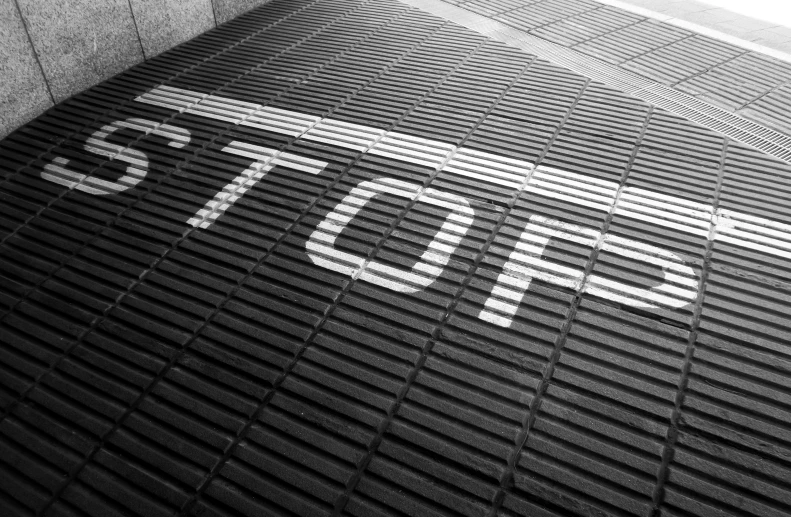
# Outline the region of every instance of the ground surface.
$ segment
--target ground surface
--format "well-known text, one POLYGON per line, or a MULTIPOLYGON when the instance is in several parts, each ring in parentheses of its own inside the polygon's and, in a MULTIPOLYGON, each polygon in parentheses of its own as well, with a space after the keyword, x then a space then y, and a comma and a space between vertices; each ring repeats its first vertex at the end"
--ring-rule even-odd
POLYGON ((3 515, 531 515, 788 515, 791 509, 791 369, 790 166, 585 78, 393 0, 277 0, 63 103, 0 142, 0 309, 0 504, 3 515))

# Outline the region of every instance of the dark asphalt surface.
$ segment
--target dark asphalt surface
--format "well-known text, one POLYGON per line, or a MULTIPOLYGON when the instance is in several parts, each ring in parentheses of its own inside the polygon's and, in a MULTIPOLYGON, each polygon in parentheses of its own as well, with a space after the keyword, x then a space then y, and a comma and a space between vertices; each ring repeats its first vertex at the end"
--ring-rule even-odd
POLYGON ((791 253, 791 166, 595 82, 393 0, 276 0, 62 103, 0 142, 0 515, 284 515, 657 516, 725 515, 782 516, 791 514, 791 253), (325 124, 345 127, 354 143, 312 137, 325 124), (527 254, 530 274, 516 268, 517 248, 527 254))

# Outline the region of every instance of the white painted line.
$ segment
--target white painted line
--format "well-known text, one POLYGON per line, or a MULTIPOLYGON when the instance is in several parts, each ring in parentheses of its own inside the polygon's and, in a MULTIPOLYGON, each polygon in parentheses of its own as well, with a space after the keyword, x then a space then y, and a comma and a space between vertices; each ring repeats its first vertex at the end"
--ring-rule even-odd
POLYGON ((524 191, 585 206, 601 211, 610 212, 617 195, 619 184, 615 182, 603 180, 540 165, 531 177, 524 191))
POLYGON ((698 290, 698 279, 694 272, 681 257, 674 253, 645 243, 613 235, 605 235, 600 250, 612 252, 631 259, 662 267, 664 273, 665 283, 648 289, 640 288, 605 278, 594 274, 589 277, 582 291, 635 307, 652 309, 663 308, 679 309, 688 305, 697 298, 698 290))
POLYGON ((306 244, 308 255, 315 264, 401 293, 415 293, 423 290, 434 282, 441 273, 473 222, 474 214, 466 198, 430 189, 424 189, 419 185, 388 178, 381 178, 376 180, 361 182, 328 214, 311 235, 306 244), (367 260, 335 248, 335 241, 345 227, 370 200, 383 192, 439 206, 451 210, 444 223, 416 264, 409 272, 373 260, 367 260))
POLYGON ((126 169, 126 174, 114 182, 65 169, 70 160, 62 157, 55 157, 51 163, 46 165, 40 174, 43 179, 66 186, 70 188, 94 195, 113 195, 134 187, 146 177, 148 170, 148 157, 144 152, 104 141, 108 136, 119 129, 128 128, 147 134, 153 133, 168 139, 168 145, 180 149, 189 143, 191 135, 186 129, 139 118, 131 118, 111 123, 94 132, 84 145, 85 150, 111 160, 116 159, 130 164, 126 169))
POLYGON ((665 283, 650 289, 640 288, 594 275, 589 277, 583 292, 595 292, 598 296, 615 300, 614 296, 620 299, 625 295, 632 301, 628 305, 650 309, 665 307, 680 309, 696 299, 698 291, 698 279, 694 272, 681 257, 674 253, 645 243, 613 235, 605 235, 600 250, 612 252, 631 259, 661 267, 665 277, 665 283))
POLYGON ((302 138, 347 148, 363 152, 367 152, 376 141, 384 136, 386 131, 341 121, 337 121, 324 119, 308 131, 302 138))
MULTIPOLYGON (((533 165, 527 162, 464 148, 458 150, 450 144, 355 124, 275 109, 171 87, 159 86, 136 99, 141 102, 156 104, 164 98, 175 99, 171 108, 183 111, 193 103, 208 99, 211 103, 255 109, 254 113, 268 113, 270 117, 267 128, 280 133, 385 156, 398 160, 437 168, 441 171, 551 198, 626 217, 704 237, 716 239, 777 256, 788 257, 791 252, 791 226, 766 219, 730 211, 718 211, 719 218, 710 205, 633 187, 622 188, 622 195, 618 199, 619 183, 545 166, 532 171, 533 165)), ((291 158, 284 154, 277 157, 276 163, 315 174, 324 167, 326 163, 302 158, 291 158)), ((52 163, 44 173, 53 181, 65 184, 80 183, 63 171, 62 163, 52 163)), ((210 118, 221 116, 211 111, 199 112, 210 118)), ((235 142, 237 153, 247 144, 235 142)), ((255 159, 258 155, 254 152, 246 156, 255 159)), ((349 197, 346 202, 350 205, 356 202, 349 197)), ((165 131, 162 125, 154 131, 165 131)))
POLYGON ((280 154, 276 150, 233 141, 221 151, 254 159, 253 163, 219 192, 187 222, 194 227, 207 228, 221 215, 271 170, 273 166, 272 161, 280 154))
POLYGON ((228 184, 211 200, 191 218, 187 222, 194 227, 205 229, 212 225, 216 220, 220 216, 266 175, 271 169, 278 165, 313 174, 318 174, 327 166, 325 162, 246 143, 239 141, 233 141, 221 151, 255 160, 250 166, 228 184))
POLYGON ((641 220, 653 224, 672 228, 689 233, 707 237, 711 231, 712 209, 710 205, 684 200, 634 187, 628 187, 623 190, 614 214, 641 220))
POLYGON ((791 54, 740 38, 702 25, 654 11, 619 0, 593 0, 599 3, 614 7, 648 18, 653 19, 690 31, 755 52, 769 56, 785 62, 791 63, 791 54))
POLYGON ((368 152, 372 154, 379 155, 399 160, 435 168, 439 168, 456 149, 453 145, 431 140, 395 132, 387 132, 368 152))
POLYGON ((251 103, 211 94, 203 94, 188 90, 166 86, 159 86, 135 99, 136 101, 158 105, 199 116, 258 128, 273 132, 295 137, 300 136, 320 121, 320 117, 300 113, 251 103))
POLYGON ((418 195, 417 202, 423 202, 447 209, 451 211, 418 262, 408 272, 401 269, 385 265, 375 260, 367 263, 357 278, 403 293, 413 293, 421 291, 436 281, 474 221, 474 213, 465 198, 431 189, 427 189, 418 195))
POLYGON ((591 229, 550 219, 534 214, 528 222, 496 283, 479 316, 483 320, 502 327, 509 327, 533 278, 578 291, 581 287, 584 277, 584 270, 579 270, 553 263, 541 258, 543 253, 551 238, 559 238, 590 246, 592 250, 600 238, 600 233, 591 229))
POLYGON ((298 137, 309 130, 322 119, 318 117, 271 107, 261 107, 240 124, 253 127, 294 137, 298 137))
POLYGON ((730 243, 764 253, 768 253, 786 258, 791 260, 791 226, 781 223, 724 209, 718 209, 716 217, 716 231, 713 239, 730 243))
POLYGON ((520 189, 533 168, 533 164, 523 161, 504 157, 470 149, 461 149, 456 152, 448 163, 443 167, 441 171, 514 189, 520 189))
POLYGON ((381 193, 387 193, 409 199, 414 199, 422 192, 422 188, 417 185, 390 178, 381 178, 376 180, 362 182, 352 189, 334 209, 317 227, 306 242, 306 249, 309 256, 314 263, 324 268, 354 277, 360 272, 366 263, 366 259, 336 249, 334 245, 336 238, 346 226, 367 203, 375 196, 381 193))

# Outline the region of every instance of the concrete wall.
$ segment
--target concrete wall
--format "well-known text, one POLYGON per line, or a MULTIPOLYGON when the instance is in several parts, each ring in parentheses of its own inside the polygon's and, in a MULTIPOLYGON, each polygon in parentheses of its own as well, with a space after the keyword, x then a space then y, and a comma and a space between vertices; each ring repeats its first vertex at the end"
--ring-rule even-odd
POLYGON ((269 0, 0 0, 0 138, 59 102, 140 62, 149 59, 166 50, 269 0))

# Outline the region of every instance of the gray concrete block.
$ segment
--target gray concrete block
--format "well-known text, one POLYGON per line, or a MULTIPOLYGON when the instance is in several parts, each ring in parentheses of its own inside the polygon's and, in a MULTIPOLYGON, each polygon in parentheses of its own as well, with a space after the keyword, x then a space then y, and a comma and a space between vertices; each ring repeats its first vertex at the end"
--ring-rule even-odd
POLYGON ((149 59, 172 47, 196 36, 215 26, 213 8, 211 0, 131 0, 131 4, 138 31, 146 59, 149 59))
POLYGON ((0 139, 22 124, 30 120, 43 111, 52 106, 52 101, 49 95, 44 78, 29 41, 21 18, 13 1, 9 0, 0 0, 0 73, 3 77, 0 81, 0 139))
POLYGON ((271 0, 212 0, 214 7, 217 24, 223 23, 253 8, 266 3, 271 0))
POLYGON ((37 0, 18 0, 20 9, 29 29, 29 33, 56 102, 60 101, 118 73, 143 60, 143 55, 127 0, 48 0, 44 2, 37 0))

